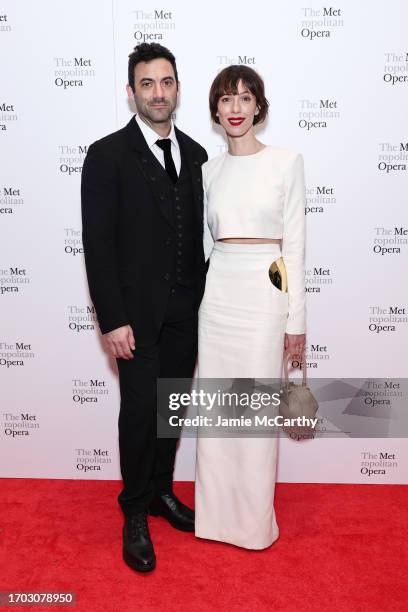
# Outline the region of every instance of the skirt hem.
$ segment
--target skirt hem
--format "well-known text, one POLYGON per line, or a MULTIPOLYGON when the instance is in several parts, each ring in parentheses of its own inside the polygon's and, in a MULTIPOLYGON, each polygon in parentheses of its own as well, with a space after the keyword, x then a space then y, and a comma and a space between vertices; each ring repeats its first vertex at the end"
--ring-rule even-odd
POLYGON ((222 537, 215 534, 211 535, 202 533, 200 534, 196 532, 194 536, 201 539, 205 539, 215 541, 231 545, 249 550, 264 550, 268 548, 273 544, 279 539, 279 532, 276 537, 272 539, 269 543, 256 546, 250 546, 247 544, 241 543, 237 541, 233 541, 222 537))

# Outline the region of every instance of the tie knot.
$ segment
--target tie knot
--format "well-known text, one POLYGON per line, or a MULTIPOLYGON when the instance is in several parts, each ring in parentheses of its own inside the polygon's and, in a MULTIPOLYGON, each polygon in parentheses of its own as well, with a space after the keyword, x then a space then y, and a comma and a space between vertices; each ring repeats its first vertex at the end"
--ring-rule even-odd
POLYGON ((170 152, 171 148, 171 140, 168 138, 164 138, 166 139, 160 139, 156 141, 156 145, 159 146, 165 153, 166 151, 170 152))

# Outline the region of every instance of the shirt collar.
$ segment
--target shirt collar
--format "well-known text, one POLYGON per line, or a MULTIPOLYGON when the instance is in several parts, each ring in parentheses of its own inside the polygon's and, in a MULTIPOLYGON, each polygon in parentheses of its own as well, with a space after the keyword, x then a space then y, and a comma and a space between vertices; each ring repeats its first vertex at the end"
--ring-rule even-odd
MULTIPOLYGON (((143 135, 150 149, 155 144, 157 140, 162 138, 149 126, 143 121, 142 121, 138 115, 135 115, 135 119, 142 132, 143 135)), ((174 127, 173 121, 171 121, 171 127, 169 135, 165 138, 170 138, 172 145, 179 149, 179 143, 178 143, 174 127)))

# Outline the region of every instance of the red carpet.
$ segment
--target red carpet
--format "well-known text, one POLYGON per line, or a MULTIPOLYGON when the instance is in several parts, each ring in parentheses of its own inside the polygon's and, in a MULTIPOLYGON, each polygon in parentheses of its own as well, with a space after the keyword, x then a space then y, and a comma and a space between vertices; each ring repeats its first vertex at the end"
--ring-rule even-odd
MULTIPOLYGON (((268 611, 393 611, 408 611, 407 556, 408 486, 279 484, 276 491, 276 508, 281 537, 269 550, 259 552, 242 550, 228 545, 195 539, 194 535, 176 531, 160 518, 149 519, 159 566, 152 574, 140 575, 131 570, 121 561, 121 536, 122 518, 115 499, 120 487, 119 481, 85 481, 2 479, 1 484, 1 552, 0 591, 73 591, 77 593, 76 608, 14 607, 10 610, 75 610, 83 612, 183 611, 200 612, 221 610, 247 612, 268 611)), ((184 502, 193 504, 193 483, 177 483, 176 490, 184 502)))

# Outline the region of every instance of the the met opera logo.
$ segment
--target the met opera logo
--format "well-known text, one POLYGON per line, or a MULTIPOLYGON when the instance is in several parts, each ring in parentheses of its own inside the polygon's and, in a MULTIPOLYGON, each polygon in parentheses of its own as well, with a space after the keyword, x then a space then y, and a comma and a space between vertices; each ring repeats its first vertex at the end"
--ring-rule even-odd
POLYGON ((94 306, 87 306, 69 305, 67 308, 67 321, 68 329, 76 333, 87 331, 91 331, 95 329, 95 324, 97 320, 96 314, 94 306))
POLYGON ((326 288, 333 285, 334 279, 333 271, 329 267, 315 266, 312 268, 307 268, 305 271, 306 293, 319 293, 326 288))
POLYGON ((12 294, 20 293, 25 286, 30 283, 30 279, 26 269, 19 267, 10 267, 6 268, 0 268, 0 296, 12 294))
POLYGON ((322 99, 317 100, 303 99, 299 100, 298 125, 301 129, 306 129, 307 131, 318 128, 327 128, 332 122, 332 121, 340 118, 340 112, 338 109, 338 100, 322 99))
POLYGON ((77 87, 82 87, 87 84, 89 78, 95 77, 95 71, 93 67, 93 62, 90 58, 76 57, 72 58, 54 57, 54 68, 53 73, 55 86, 64 90, 77 87))
POLYGON ((15 111, 15 105, 8 102, 0 102, 0 132, 5 132, 9 128, 9 124, 15 123, 18 119, 18 115, 15 111))
POLYGON ((344 22, 342 18, 342 9, 329 6, 320 8, 310 7, 301 7, 300 34, 302 38, 312 41, 316 39, 324 39, 331 38, 332 34, 339 28, 344 27, 344 22))
POLYGON ((18 367, 25 366, 27 360, 34 359, 35 355, 32 349, 32 344, 23 341, 12 343, 0 341, 0 367, 7 368, 18 367))
POLYGON ((385 52, 385 60, 383 80, 386 84, 396 85, 403 84, 408 85, 408 52, 400 53, 398 54, 394 52, 385 52))
POLYGON ((380 226, 374 228, 374 234, 372 250, 375 254, 379 254, 383 256, 389 255, 400 254, 402 248, 404 251, 408 241, 408 229, 402 226, 398 227, 394 226, 393 228, 380 226))
POLYGON ((14 186, 3 186, 0 190, 0 214, 12 214, 15 212, 15 208, 20 206, 24 203, 24 199, 21 196, 21 188, 17 188, 14 186))
POLYGON ((401 305, 385 306, 374 305, 369 307, 369 322, 368 327, 369 331, 377 334, 398 331, 402 331, 402 326, 408 323, 407 308, 401 305))
POLYGON ((108 396, 109 392, 106 381, 101 379, 91 379, 87 380, 79 378, 75 379, 72 379, 72 400, 75 404, 82 405, 97 404, 108 396))
POLYGON ((378 168, 381 172, 386 174, 404 171, 407 171, 408 151, 408 142, 402 142, 395 144, 388 142, 379 142, 378 168))
POLYGON ((8 19, 8 15, 6 14, 0 14, 0 32, 7 32, 11 31, 11 26, 8 19))
POLYGON ((170 31, 174 31, 176 27, 172 10, 139 10, 134 11, 136 21, 133 26, 133 36, 137 43, 150 42, 159 42, 162 44, 166 34, 170 31))
POLYGON ((87 145, 58 145, 58 156, 57 160, 58 164, 58 169, 60 173, 66 176, 76 176, 81 174, 84 160, 87 153, 88 147, 87 145))
POLYGON ((306 187, 306 201, 305 214, 316 213, 322 213, 326 210, 326 206, 329 206, 337 202, 334 185, 318 185, 313 187, 306 187))

